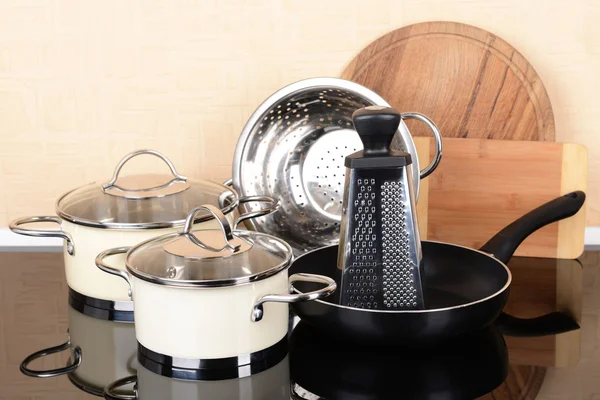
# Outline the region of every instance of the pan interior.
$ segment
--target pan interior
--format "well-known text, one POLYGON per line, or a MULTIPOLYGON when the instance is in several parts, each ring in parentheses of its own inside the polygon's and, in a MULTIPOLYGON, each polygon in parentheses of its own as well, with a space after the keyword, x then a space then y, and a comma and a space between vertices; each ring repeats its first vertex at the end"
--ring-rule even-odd
MULTIPOLYGON (((509 279, 509 274, 504 265, 493 257, 479 251, 456 245, 436 242, 422 241, 424 269, 424 276, 423 283, 424 287, 425 309, 432 310, 443 308, 460 306, 487 298, 501 291, 506 285, 509 279)), ((333 278, 339 286, 341 278, 341 271, 337 267, 338 246, 330 246, 313 251, 298 258, 293 264, 290 270, 290 274, 302 272, 324 275, 333 278)), ((301 292, 306 292, 317 289, 319 285, 308 282, 295 282, 294 287, 301 292)), ((320 301, 339 305, 339 290, 333 295, 320 301)))

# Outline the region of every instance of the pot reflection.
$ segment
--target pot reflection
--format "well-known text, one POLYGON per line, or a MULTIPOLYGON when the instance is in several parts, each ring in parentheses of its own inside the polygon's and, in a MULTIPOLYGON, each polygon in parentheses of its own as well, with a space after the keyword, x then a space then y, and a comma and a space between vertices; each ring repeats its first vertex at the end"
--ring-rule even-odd
POLYGON ((28 376, 47 378, 63 375, 68 375, 69 380, 77 387, 86 392, 96 395, 101 396, 106 385, 118 379, 136 372, 137 364, 137 344, 133 323, 119 322, 96 318, 77 311, 70 304, 68 309, 69 329, 66 335, 66 343, 51 349, 47 349, 33 354, 25 359, 21 365, 21 371, 28 376), (66 367, 53 371, 34 370, 29 367, 29 363, 38 358, 55 353, 60 351, 71 351, 71 356, 66 367))
POLYGON ((128 399, 155 400, 199 399, 228 400, 290 400, 290 392, 289 361, 287 355, 283 360, 273 367, 254 375, 238 379, 203 381, 184 380, 168 378, 154 373, 141 366, 138 367, 137 376, 128 377, 115 382, 106 388, 105 398, 111 400, 124 400, 128 399), (136 384, 134 391, 119 391, 122 387, 132 383, 136 384))

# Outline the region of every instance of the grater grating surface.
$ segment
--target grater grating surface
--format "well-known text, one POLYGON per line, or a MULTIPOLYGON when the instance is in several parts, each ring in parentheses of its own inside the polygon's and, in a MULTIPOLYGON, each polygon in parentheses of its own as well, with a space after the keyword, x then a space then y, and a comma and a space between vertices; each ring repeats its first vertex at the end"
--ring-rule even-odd
POLYGON ((342 278, 341 297, 342 304, 347 306, 368 309, 407 309, 423 307, 423 297, 421 289, 419 260, 417 246, 418 236, 411 234, 409 228, 414 220, 409 195, 403 185, 407 170, 391 169, 384 172, 379 170, 377 176, 370 176, 370 170, 351 170, 348 182, 353 180, 357 184, 350 188, 346 225, 341 228, 349 233, 349 237, 341 239, 347 247, 342 278))
POLYGON ((382 249, 383 287, 383 303, 386 308, 411 308, 422 305, 422 295, 417 291, 421 288, 414 284, 420 280, 418 266, 410 253, 411 238, 407 229, 407 220, 406 211, 410 212, 406 206, 406 194, 400 182, 392 181, 385 181, 381 187, 381 196, 382 249))
POLYGON ((374 205, 376 200, 375 179, 357 179, 358 190, 353 201, 354 211, 352 235, 350 243, 352 263, 348 271, 350 275, 345 290, 347 297, 347 305, 362 308, 376 308, 381 300, 380 290, 377 283, 378 276, 377 271, 377 242, 376 209, 374 205))

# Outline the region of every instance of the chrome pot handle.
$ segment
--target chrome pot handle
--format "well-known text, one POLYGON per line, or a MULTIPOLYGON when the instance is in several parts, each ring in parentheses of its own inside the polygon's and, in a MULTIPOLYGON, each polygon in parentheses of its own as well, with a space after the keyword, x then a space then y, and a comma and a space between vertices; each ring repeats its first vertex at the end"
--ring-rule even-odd
POLYGON ((435 142, 436 147, 435 150, 435 154, 432 160, 429 165, 420 172, 420 178, 422 179, 430 175, 437 167, 441 159, 443 150, 442 139, 441 133, 438 128, 433 121, 426 116, 420 113, 414 112, 408 113, 401 113, 403 120, 411 119, 415 119, 420 121, 426 124, 431 131, 433 135, 435 142))
POLYGON ((216 249, 199 242, 194 236, 190 234, 196 214, 201 211, 207 211, 214 216, 220 225, 225 242, 225 247, 233 251, 237 251, 241 246, 232 242, 234 238, 230 223, 221 211, 217 207, 210 205, 203 205, 197 207, 192 210, 186 219, 182 233, 185 235, 196 244, 204 248, 207 248, 213 251, 219 251, 223 249, 216 249))
POLYGON ((128 377, 122 378, 117 380, 105 387, 104 392, 104 398, 108 400, 134 400, 138 399, 137 378, 136 374, 128 377), (134 384, 134 386, 132 394, 121 393, 117 393, 116 389, 129 384, 134 384))
POLYGON ((48 222, 57 223, 60 227, 61 223, 61 218, 54 216, 40 216, 38 217, 29 217, 17 219, 10 222, 9 225, 10 230, 17 234, 34 237, 54 237, 63 239, 66 241, 67 251, 69 255, 74 255, 75 251, 73 239, 69 233, 63 231, 62 228, 59 230, 54 230, 26 229, 19 227, 22 225, 31 223, 48 222))
POLYGON ((20 371, 24 374, 31 377, 45 378, 59 376, 72 373, 79 367, 82 361, 82 353, 80 347, 72 347, 70 340, 60 345, 35 352, 23 360, 20 366, 20 371), (28 368, 28 365, 35 360, 46 356, 64 351, 70 349, 72 350, 72 362, 65 367, 49 370, 35 370, 28 368))
POLYGON ((130 160, 130 159, 139 155, 145 155, 143 154, 153 155, 161 159, 166 163, 170 170, 176 180, 183 181, 187 181, 187 177, 181 175, 176 171, 175 167, 171 161, 167 157, 161 153, 153 150, 145 149, 140 149, 142 150, 137 150, 125 156, 118 164, 110 181, 102 186, 104 191, 110 189, 116 182, 118 178, 120 172, 125 163, 130 160))
POLYGON ((259 298, 256 302, 253 307, 251 319, 254 323, 262 320, 264 313, 263 304, 267 302, 292 303, 317 300, 324 298, 334 293, 337 287, 335 281, 331 278, 319 275, 304 273, 298 273, 289 277, 290 289, 293 289, 293 283, 297 281, 320 283, 327 285, 326 287, 315 291, 299 294, 288 294, 284 295, 274 294, 266 295, 259 298))
POLYGON ((123 278, 127 282, 129 286, 129 290, 128 294, 131 299, 132 297, 132 290, 131 279, 127 271, 112 267, 108 265, 104 262, 104 259, 110 256, 127 253, 131 248, 129 245, 124 247, 119 247, 106 250, 98 254, 95 260, 96 266, 101 270, 105 272, 123 278))
POLYGON ((267 203, 265 207, 261 209, 245 212, 247 213, 240 214, 236 221, 235 221, 233 229, 237 229, 238 225, 243 222, 247 220, 264 216, 268 215, 278 210, 280 204, 278 200, 272 197, 268 196, 247 196, 239 199, 239 205, 252 202, 258 202, 267 203))

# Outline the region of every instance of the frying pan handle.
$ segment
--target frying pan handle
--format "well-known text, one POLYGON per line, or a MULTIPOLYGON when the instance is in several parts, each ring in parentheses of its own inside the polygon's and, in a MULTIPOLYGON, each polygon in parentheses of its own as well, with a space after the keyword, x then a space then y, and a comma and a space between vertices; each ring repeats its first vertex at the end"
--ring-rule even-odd
POLYGON ((528 319, 518 318, 502 312, 496 320, 495 324, 505 336, 522 337, 533 337, 554 335, 580 329, 579 324, 566 314, 559 312, 554 312, 537 317, 528 319))
POLYGON ((575 191, 555 199, 529 212, 504 228, 487 242, 480 250, 493 255, 499 260, 504 263, 508 262, 520 244, 531 234, 543 227, 549 224, 575 215, 580 209, 585 201, 585 193, 581 191, 575 191))

